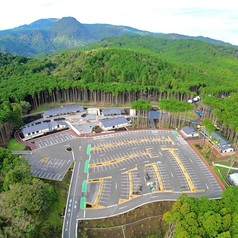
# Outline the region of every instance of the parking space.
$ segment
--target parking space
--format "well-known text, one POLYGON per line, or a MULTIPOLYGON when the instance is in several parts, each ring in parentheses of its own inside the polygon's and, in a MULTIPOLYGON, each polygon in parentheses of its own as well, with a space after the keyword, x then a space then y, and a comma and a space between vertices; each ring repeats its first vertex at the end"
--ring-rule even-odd
POLYGON ((37 162, 37 163, 31 166, 31 170, 33 174, 33 176, 45 179, 57 180, 61 181, 62 180, 72 161, 69 159, 62 159, 51 157, 45 157, 41 159, 37 162))
POLYGON ((141 195, 142 193, 142 191, 144 183, 143 184, 138 170, 135 170, 130 172, 131 173, 132 185, 132 194, 135 195, 141 195))
POLYGON ((76 136, 70 131, 66 131, 62 132, 63 131, 50 135, 40 138, 34 140, 34 142, 38 149, 47 147, 60 143, 67 141, 68 141, 75 138, 76 136))
POLYGON ((160 163, 159 165, 157 162, 157 167, 161 180, 160 189, 160 191, 162 186, 165 191, 167 190, 171 190, 173 189, 171 183, 171 179, 167 170, 165 166, 163 165, 165 164, 160 163))
POLYGON ((110 156, 106 156, 106 153, 94 155, 92 156, 89 168, 89 172, 93 173, 97 172, 101 172, 111 170, 117 169, 120 170, 129 166, 130 165, 136 165, 139 163, 147 163, 152 157, 151 152, 153 152, 155 157, 155 151, 151 150, 136 150, 126 151, 121 153, 115 154, 111 154, 110 156))
POLYGON ((102 188, 101 194, 98 202, 98 205, 103 206, 107 206, 109 205, 110 197, 112 190, 112 179, 110 178, 106 178, 103 183, 102 188))
POLYGON ((119 150, 133 147, 136 148, 143 146, 148 146, 153 145, 151 146, 158 145, 170 145, 174 144, 170 137, 167 135, 160 135, 157 133, 151 133, 147 136, 137 136, 130 138, 125 138, 110 140, 105 140, 98 142, 94 143, 91 149, 93 155, 94 154, 107 153, 111 151, 119 150))
POLYGON ((175 173, 170 172, 172 173, 174 177, 176 177, 179 183, 180 186, 181 187, 176 189, 187 190, 189 190, 189 185, 183 172, 181 168, 177 162, 174 158, 174 156, 168 151, 164 151, 164 153, 166 157, 167 158, 170 165, 172 166, 173 170, 175 173))
POLYGON ((129 175, 126 173, 127 174, 123 173, 125 174, 121 174, 120 181, 121 181, 120 196, 119 194, 121 202, 124 201, 128 201, 129 199, 130 190, 129 175))
POLYGON ((153 185, 153 191, 160 191, 160 185, 158 179, 158 178, 154 169, 153 165, 147 165, 144 170, 144 175, 145 181, 147 186, 149 186, 153 185))

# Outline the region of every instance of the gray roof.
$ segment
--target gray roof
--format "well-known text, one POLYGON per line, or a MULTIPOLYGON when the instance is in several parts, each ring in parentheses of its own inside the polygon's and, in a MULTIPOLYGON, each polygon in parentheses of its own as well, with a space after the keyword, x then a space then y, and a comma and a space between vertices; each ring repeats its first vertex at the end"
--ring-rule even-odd
POLYGON ((197 133, 197 130, 195 128, 188 126, 186 126, 182 128, 182 131, 186 133, 187 135, 195 133, 197 133))
POLYGON ((23 133, 26 134, 42 130, 47 129, 49 129, 49 127, 48 123, 40 123, 42 124, 38 124, 31 126, 26 127, 22 129, 23 133))
POLYGON ((67 105, 55 108, 46 109, 44 112, 44 116, 47 117, 58 115, 65 114, 70 114, 70 113, 83 111, 84 109, 81 105, 75 104, 71 105, 67 105))
POLYGON ((52 128, 58 125, 64 125, 68 127, 70 126, 64 121, 52 121, 54 122, 49 122, 48 124, 50 128, 52 128))
MULTIPOLYGON (((221 146, 226 145, 231 143, 223 137, 218 133, 217 132, 213 132, 211 135, 211 138, 214 138, 220 141, 220 144, 221 146)), ((206 131, 205 127, 201 127, 202 131, 206 134, 208 135, 210 134, 206 131)))
POLYGON ((122 124, 129 123, 127 119, 124 117, 116 117, 118 118, 107 119, 101 120, 101 122, 105 128, 108 127, 110 127, 122 124))
POLYGON ((117 108, 111 108, 107 109, 102 109, 102 113, 105 115, 121 115, 122 111, 121 109, 117 108))
POLYGON ((149 117, 152 117, 154 119, 159 119, 160 115, 160 112, 158 111, 149 111, 149 117))

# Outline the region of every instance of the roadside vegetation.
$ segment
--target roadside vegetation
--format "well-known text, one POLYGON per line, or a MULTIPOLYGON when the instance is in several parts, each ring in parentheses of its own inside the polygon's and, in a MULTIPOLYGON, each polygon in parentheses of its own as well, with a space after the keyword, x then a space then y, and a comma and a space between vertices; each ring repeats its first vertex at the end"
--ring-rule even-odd
POLYGON ((12 138, 8 143, 8 147, 6 147, 10 150, 24 150, 25 149, 25 145, 24 145, 20 143, 14 138, 12 138))

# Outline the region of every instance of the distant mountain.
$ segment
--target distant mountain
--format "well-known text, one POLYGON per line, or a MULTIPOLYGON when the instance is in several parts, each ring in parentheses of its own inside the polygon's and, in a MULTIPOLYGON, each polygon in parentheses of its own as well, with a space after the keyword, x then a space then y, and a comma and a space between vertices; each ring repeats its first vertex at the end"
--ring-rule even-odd
POLYGON ((89 45, 109 37, 117 37, 130 34, 131 35, 148 36, 152 36, 167 39, 193 39, 213 44, 226 45, 232 46, 230 44, 216 40, 200 36, 198 37, 193 37, 184 35, 174 34, 153 33, 151 32, 139 30, 131 27, 106 24, 82 24, 72 17, 65 17, 61 19, 53 18, 38 20, 28 25, 24 25, 8 30, 0 31, 0 52, 4 52, 19 55, 30 56, 46 52, 49 52, 64 49, 77 48, 89 45))

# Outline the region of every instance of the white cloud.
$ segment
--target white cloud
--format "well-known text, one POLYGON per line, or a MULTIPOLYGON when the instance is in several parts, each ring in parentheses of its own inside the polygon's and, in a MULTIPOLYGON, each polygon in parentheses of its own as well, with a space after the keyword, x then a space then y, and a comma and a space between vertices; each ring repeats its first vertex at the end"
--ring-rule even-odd
POLYGON ((238 29, 238 5, 232 0, 220 1, 222 0, 202 0, 198 1, 184 0, 169 0, 165 1, 153 0, 148 1, 128 0, 113 1, 105 0, 86 0, 82 1, 74 0, 23 0, 19 1, 13 0, 9 0, 1 2, 0 26, 0 30, 16 27, 20 25, 27 24, 42 18, 61 18, 67 16, 75 17, 80 23, 104 23, 120 25, 125 25, 148 31, 168 33, 175 33, 196 36, 200 35, 230 42, 238 45, 238 41, 235 30, 238 29))

